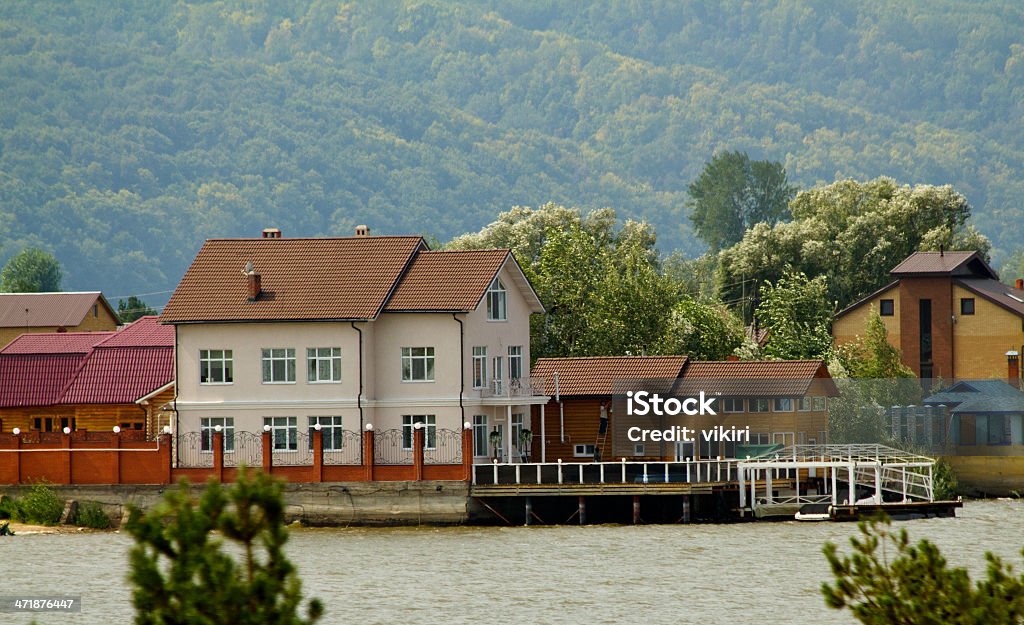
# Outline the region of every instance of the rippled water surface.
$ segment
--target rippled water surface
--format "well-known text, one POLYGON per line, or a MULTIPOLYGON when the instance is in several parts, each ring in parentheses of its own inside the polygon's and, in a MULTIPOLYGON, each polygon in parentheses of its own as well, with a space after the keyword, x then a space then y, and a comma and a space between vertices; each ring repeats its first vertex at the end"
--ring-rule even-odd
MULTIPOLYGON (((762 623, 853 623, 849 615, 825 608, 818 588, 830 576, 820 548, 826 540, 848 545, 847 538, 856 532, 856 524, 784 522, 728 525, 363 529, 300 529, 292 532, 287 554, 298 565, 307 595, 319 596, 328 607, 324 623, 450 624, 465 623, 707 624, 762 623)), ((126 583, 128 536, 112 533, 0 537, 0 594, 79 594, 84 598, 81 615, 36 615, 39 623, 129 623, 133 615, 126 583)), ((898 524, 909 530, 912 540, 927 537, 938 544, 951 563, 982 572, 987 549, 1018 563, 1024 540, 1024 503, 1017 501, 969 502, 956 519, 917 520, 898 524)), ((32 615, 1 614, 1 623, 29 623, 32 615)))

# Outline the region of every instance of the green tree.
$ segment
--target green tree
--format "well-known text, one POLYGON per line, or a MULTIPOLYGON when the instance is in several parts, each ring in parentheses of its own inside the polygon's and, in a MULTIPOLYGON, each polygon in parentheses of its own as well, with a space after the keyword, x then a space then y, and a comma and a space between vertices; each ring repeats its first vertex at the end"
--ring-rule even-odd
POLYGON ((866 625, 986 625, 992 623, 1016 624, 1024 622, 1024 575, 1018 577, 1010 566, 991 553, 986 553, 986 578, 973 583, 966 568, 950 567, 937 546, 925 539, 912 546, 905 528, 894 532, 888 519, 876 519, 859 523, 860 536, 851 537, 852 555, 840 555, 835 544, 826 542, 823 551, 835 579, 833 584, 823 583, 821 588, 826 604, 833 609, 848 609, 858 621, 866 625))
POLYGON ((22 292, 26 293, 49 292, 61 291, 62 271, 60 264, 52 254, 35 248, 26 248, 8 261, 0 272, 0 292, 22 292))
POLYGON ((851 377, 875 379, 896 378, 914 378, 913 371, 902 362, 900 350, 891 344, 888 339, 888 332, 878 312, 873 310, 868 318, 864 336, 857 339, 854 343, 837 347, 837 353, 847 374, 851 377))
POLYGON ((130 323, 144 316, 158 315, 157 311, 149 306, 140 298, 134 295, 124 299, 119 299, 117 311, 119 319, 123 323, 130 323))
POLYGON ((705 166, 698 179, 688 186, 690 218, 698 235, 715 251, 732 245, 741 240, 745 231, 755 224, 763 222, 772 225, 788 216, 787 206, 797 189, 788 183, 785 171, 781 163, 772 161, 751 161, 746 153, 732 151, 717 154, 705 166))
POLYGON ((832 345, 830 327, 833 309, 828 299, 826 281, 823 275, 810 279, 802 273, 785 273, 774 283, 765 283, 756 315, 761 327, 768 331, 767 342, 764 347, 764 355, 773 359, 822 359, 827 357, 832 345))
POLYGON ((684 296, 672 307, 659 348, 662 354, 684 354, 695 360, 723 360, 744 343, 744 330, 741 321, 723 305, 709 302, 703 302, 684 296))
POLYGON ((964 196, 949 186, 900 186, 890 178, 880 178, 867 182, 845 180, 800 192, 790 204, 793 221, 774 225, 758 224, 746 232, 740 242, 720 253, 718 281, 722 298, 727 301, 741 300, 744 281, 774 281, 790 270, 827 278, 828 298, 842 308, 887 283, 891 278, 888 271, 915 251, 943 248, 977 250, 987 255, 990 245, 985 237, 966 225, 972 211, 964 196))
POLYGON ((314 623, 323 615, 323 606, 318 599, 309 600, 306 608, 308 617, 298 615, 302 601, 301 583, 295 568, 285 556, 283 549, 288 537, 285 526, 281 484, 266 474, 243 470, 234 485, 226 489, 214 481, 209 482, 197 502, 191 497, 187 483, 165 494, 164 501, 147 514, 133 508, 126 528, 136 542, 130 552, 131 570, 129 575, 138 625, 190 625, 196 623, 215 625, 297 625, 314 623), (225 539, 238 548, 224 551, 225 539), (241 554, 240 560, 230 554, 237 551, 241 554))

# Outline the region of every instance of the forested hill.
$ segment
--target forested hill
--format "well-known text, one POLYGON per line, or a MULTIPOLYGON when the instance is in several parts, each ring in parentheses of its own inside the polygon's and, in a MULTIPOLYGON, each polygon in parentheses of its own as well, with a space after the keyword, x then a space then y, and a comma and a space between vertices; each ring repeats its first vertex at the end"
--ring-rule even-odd
MULTIPOLYGON (((865 179, 887 174, 905 183, 952 183, 974 206, 977 224, 1005 253, 1022 244, 1024 181, 1024 7, 1016 0, 963 3, 947 0, 872 2, 594 2, 479 0, 180 2, 8 1, 0 3, 0 263, 28 243, 54 252, 65 267, 67 289, 100 288, 112 296, 172 290, 203 238, 214 236, 253 236, 264 226, 280 226, 286 235, 348 234, 360 222, 380 233, 426 233, 442 239, 486 225, 503 209, 552 201, 584 207, 608 206, 656 224, 662 248, 700 252, 684 214, 685 189, 715 151, 733 149, 784 162, 792 180, 804 187, 846 175, 865 179)), ((159 305, 167 294, 146 298, 159 305)))

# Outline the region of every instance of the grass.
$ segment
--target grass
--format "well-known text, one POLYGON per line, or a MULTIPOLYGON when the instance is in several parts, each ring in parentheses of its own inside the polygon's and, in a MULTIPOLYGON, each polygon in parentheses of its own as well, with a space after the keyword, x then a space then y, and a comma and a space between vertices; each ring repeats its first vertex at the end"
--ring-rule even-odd
POLYGON ((103 509, 97 502, 87 501, 79 504, 76 520, 76 525, 93 529, 105 529, 109 528, 111 524, 110 519, 103 509))

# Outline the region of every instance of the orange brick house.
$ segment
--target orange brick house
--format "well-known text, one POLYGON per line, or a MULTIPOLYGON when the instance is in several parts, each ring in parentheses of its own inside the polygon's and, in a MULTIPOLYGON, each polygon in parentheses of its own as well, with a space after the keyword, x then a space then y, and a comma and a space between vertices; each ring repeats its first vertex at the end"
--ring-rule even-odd
POLYGON ((101 292, 57 292, 53 293, 0 293, 0 347, 4 347, 20 335, 28 333, 81 332, 114 331, 119 323, 117 315, 101 292))

